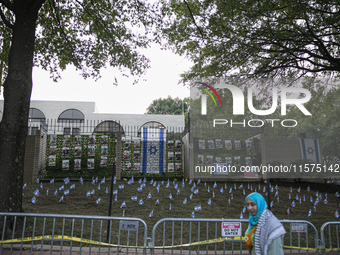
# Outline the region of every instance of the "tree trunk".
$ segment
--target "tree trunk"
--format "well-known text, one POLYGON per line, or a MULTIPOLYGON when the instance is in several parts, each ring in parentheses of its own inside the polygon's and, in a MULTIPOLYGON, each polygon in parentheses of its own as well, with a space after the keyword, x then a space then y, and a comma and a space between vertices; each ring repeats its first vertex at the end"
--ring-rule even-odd
POLYGON ((32 74, 35 34, 37 15, 42 3, 37 7, 37 1, 22 0, 24 1, 15 1, 14 6, 15 19, 9 55, 8 68, 8 75, 4 83, 4 107, 3 116, 0 127, 0 212, 22 212, 22 196, 25 144, 27 133, 28 116, 32 86, 32 74))

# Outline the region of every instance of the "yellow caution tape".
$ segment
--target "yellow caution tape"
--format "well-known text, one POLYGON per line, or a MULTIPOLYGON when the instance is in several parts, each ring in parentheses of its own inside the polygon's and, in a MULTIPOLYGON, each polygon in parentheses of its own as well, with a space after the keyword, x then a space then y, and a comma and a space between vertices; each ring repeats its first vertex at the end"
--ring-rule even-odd
MULTIPOLYGON (((45 236, 30 237, 24 238, 12 239, 4 240, 0 240, 0 244, 19 243, 24 242, 28 242, 44 240, 59 241, 68 240, 73 241, 90 244, 105 246, 125 248, 145 248, 162 249, 177 248, 194 246, 208 244, 216 243, 233 240, 237 240, 242 242, 244 238, 242 237, 223 237, 209 240, 201 241, 185 244, 169 246, 143 247, 145 246, 131 246, 112 244, 101 242, 83 238, 74 237, 58 235, 53 236, 51 235, 47 235, 45 236)), ((283 246, 283 248, 290 249, 302 250, 325 251, 333 251, 340 250, 340 248, 309 248, 305 247, 287 246, 283 246)))

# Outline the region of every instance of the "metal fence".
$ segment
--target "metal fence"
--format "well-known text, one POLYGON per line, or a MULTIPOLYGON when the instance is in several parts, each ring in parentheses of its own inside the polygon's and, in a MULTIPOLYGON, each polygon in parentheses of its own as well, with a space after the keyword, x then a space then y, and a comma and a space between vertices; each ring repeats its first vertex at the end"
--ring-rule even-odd
MULTIPOLYGON (((41 255, 44 250, 63 252, 93 253, 118 254, 159 254, 231 254, 249 254, 241 237, 248 226, 248 220, 241 219, 166 218, 159 220, 148 233, 147 224, 140 218, 114 217, 70 215, 11 213, 0 213, 0 254, 10 252, 21 253, 29 248, 31 254, 40 252, 41 255), (228 230, 230 225, 234 226, 232 232, 228 230)), ((340 245, 338 228, 340 222, 326 222, 321 228, 321 241, 317 230, 314 225, 307 221, 293 220, 280 220, 287 232, 283 239, 285 252, 304 254, 332 254, 336 251, 339 255, 340 245)))

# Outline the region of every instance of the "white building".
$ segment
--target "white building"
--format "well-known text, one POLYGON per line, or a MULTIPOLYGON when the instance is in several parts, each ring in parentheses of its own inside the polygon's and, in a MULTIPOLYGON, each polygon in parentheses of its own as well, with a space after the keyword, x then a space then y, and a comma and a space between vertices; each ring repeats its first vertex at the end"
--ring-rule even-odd
MULTIPOLYGON (((115 132, 119 130, 126 136, 132 137, 139 136, 141 127, 165 128, 175 132, 182 132, 185 127, 185 120, 184 115, 133 114, 119 114, 99 113, 96 106, 95 102, 53 101, 46 101, 34 100, 30 102, 29 121, 29 134, 35 134, 36 129, 42 129, 49 134, 82 134, 105 133, 115 132)), ((2 119, 3 105, 3 100, 0 100, 0 120, 2 119)))

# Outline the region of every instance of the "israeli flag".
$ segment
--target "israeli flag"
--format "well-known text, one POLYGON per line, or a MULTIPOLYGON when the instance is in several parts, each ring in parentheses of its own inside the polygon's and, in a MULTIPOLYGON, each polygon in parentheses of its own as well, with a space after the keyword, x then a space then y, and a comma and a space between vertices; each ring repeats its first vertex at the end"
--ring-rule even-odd
POLYGON ((340 197, 340 195, 338 191, 335 193, 336 198, 337 197, 340 197))
POLYGON ((287 213, 289 216, 290 212, 289 207, 287 210, 287 213))
POLYGON ((313 203, 313 199, 311 195, 310 198, 310 202, 313 203))
POLYGON ((193 192, 194 188, 193 186, 192 186, 190 191, 193 192))
POLYGON ((67 177, 63 179, 65 185, 69 184, 69 178, 67 177))
POLYGON ((290 187, 290 193, 292 193, 292 187, 290 187))
POLYGON ((34 196, 31 200, 31 201, 34 205, 36 202, 36 197, 34 196))
POLYGON ((205 188, 206 186, 206 181, 204 184, 205 188))
POLYGON ((43 189, 43 183, 41 181, 40 186, 40 188, 43 189))
POLYGON ((182 187, 184 188, 185 187, 185 183, 183 181, 182 183, 182 187))
POLYGON ((194 210, 191 214, 191 218, 195 218, 195 215, 194 210))
POLYGON ((125 217, 125 208, 122 213, 122 217, 125 217))
POLYGON ((140 205, 143 205, 144 204, 142 199, 139 199, 141 200, 137 203, 140 205))
POLYGON ((303 199, 304 203, 306 201, 305 196, 304 194, 303 199))
POLYGON ((91 190, 90 194, 93 195, 95 194, 95 190, 93 190, 95 189, 91 190))
POLYGON ((39 184, 40 180, 39 182, 39 178, 37 178, 36 183, 39 184))
POLYGON ((101 189, 100 184, 99 184, 97 188, 99 191, 101 189))
POLYGON ((197 205, 199 206, 195 206, 194 209, 195 212, 198 211, 202 210, 201 209, 201 205, 197 205))
POLYGON ((115 195, 117 195, 118 191, 117 190, 113 190, 112 194, 115 195))
POLYGON ((117 194, 114 199, 115 202, 117 202, 117 194))
POLYGON ((159 193, 160 188, 159 184, 156 188, 157 192, 159 193))
POLYGON ((167 183, 165 187, 165 188, 169 188, 169 183, 167 183))
POLYGON ((142 188, 146 187, 146 185, 147 184, 143 183, 139 186, 142 188))
POLYGON ((40 194, 38 189, 37 188, 34 192, 34 195, 37 196, 40 194))
POLYGON ((177 189, 177 195, 181 194, 180 193, 180 189, 177 189))
POLYGON ((175 184, 174 187, 177 191, 178 188, 178 184, 175 184))
POLYGON ((244 188, 243 191, 243 195, 246 195, 245 190, 244 188))
POLYGON ((100 184, 104 184, 105 182, 105 176, 100 183, 100 184))
POLYGON ((106 187, 105 193, 108 194, 108 187, 106 187))
POLYGON ((213 186, 213 188, 216 188, 217 186, 216 180, 213 186))
POLYGON ((311 209, 309 209, 308 216, 309 218, 312 214, 311 209))
POLYGON ((273 201, 271 201, 270 206, 271 207, 273 207, 273 201))
POLYGON ((50 180, 50 184, 53 184, 54 182, 54 178, 50 180))
POLYGON ((137 191, 140 192, 142 191, 142 188, 141 187, 137 187, 137 191))
POLYGON ((79 181, 82 186, 83 184, 83 179, 84 178, 80 177, 79 181))
POLYGON ((75 189, 75 184, 72 184, 70 187, 70 189, 75 189))
POLYGON ((170 202, 169 210, 171 210, 171 204, 170 202))
POLYGON ((242 213, 246 213, 246 207, 245 205, 242 211, 242 213))
POLYGON ((142 179, 139 179, 138 183, 141 184, 142 183, 142 179))
MULTIPOLYGON (((227 189, 227 184, 225 183, 224 189, 227 189)), ((248 185, 249 187, 249 184, 248 185)))
POLYGON ((209 194, 210 190, 210 186, 209 185, 207 191, 209 194))
POLYGON ((172 194, 170 192, 169 199, 173 200, 172 199, 172 194))
POLYGON ((124 189, 124 185, 122 184, 123 185, 119 185, 118 188, 120 189, 124 189))
POLYGON ((198 195, 199 190, 197 189, 192 192, 196 195, 197 193, 198 195))
POLYGON ((132 196, 131 199, 133 201, 137 201, 137 196, 132 196))
POLYGON ((271 193, 274 192, 274 188, 272 187, 270 190, 271 193))
POLYGON ((309 159, 317 163, 321 163, 321 156, 320 152, 319 141, 316 139, 300 139, 300 144, 302 159, 304 158, 309 159))
POLYGON ((328 204, 327 198, 325 198, 324 203, 324 204, 328 204))
POLYGON ((239 218, 242 219, 243 219, 243 214, 242 211, 239 218))
POLYGON ((234 188, 236 191, 236 183, 234 183, 234 188))
POLYGON ((215 198, 215 194, 213 190, 213 195, 212 193, 213 198, 215 198))
POLYGON ((299 200, 300 205, 302 202, 300 197, 299 200))
POLYGON ((190 186, 192 184, 192 180, 190 178, 189 183, 190 186))
POLYGON ((310 190, 310 186, 308 186, 306 190, 309 192, 310 190))
POLYGON ((157 199, 155 203, 155 204, 159 204, 159 199, 157 199))
POLYGON ((92 184, 95 184, 95 179, 93 177, 92 182, 92 184))
POLYGON ((113 180, 113 184, 116 185, 116 175, 113 180))
POLYGON ((300 186, 297 190, 298 194, 299 192, 300 194, 301 188, 300 186))
POLYGON ((96 204, 100 204, 99 203, 101 200, 101 198, 99 198, 96 200, 96 204))
POLYGON ((126 205, 125 201, 124 200, 120 207, 121 208, 125 207, 126 205))
POLYGON ((291 193, 289 193, 289 199, 291 199, 291 193))
MULTIPOLYGON (((233 194, 231 194, 231 199, 233 199, 233 194)), ((214 195, 214 194, 213 193, 213 195, 214 195)))
POLYGON ((154 184, 153 183, 153 178, 150 182, 150 185, 154 184))
POLYGON ((327 198, 327 193, 325 193, 325 198, 327 198))
POLYGON ((186 197, 183 201, 183 204, 186 205, 187 203, 187 199, 186 197))
POLYGON ((231 201, 229 197, 228 202, 230 206, 231 201))
POLYGON ((153 217, 153 209, 148 216, 149 217, 153 217))
POLYGON ((243 188, 243 184, 242 183, 239 187, 239 189, 242 189, 243 188))
POLYGON ((264 186, 263 189, 263 193, 266 192, 266 188, 264 186))
POLYGON ((278 185, 276 183, 275 188, 275 190, 278 190, 278 185))
POLYGON ((252 192, 253 190, 253 188, 251 184, 250 189, 252 192))
POLYGON ((156 185, 156 180, 153 184, 153 187, 157 186, 156 185))
POLYGON ((198 179, 197 184, 200 184, 200 179, 198 179))
POLYGON ((189 197, 189 198, 191 201, 193 197, 193 193, 191 193, 189 197))
POLYGON ((144 183, 146 183, 147 179, 146 181, 146 177, 144 177, 143 182, 144 183))
POLYGON ((91 194, 89 190, 87 193, 86 191, 86 197, 89 197, 91 194))
POLYGON ((230 188, 229 193, 229 194, 232 193, 232 188, 230 188))
POLYGON ((69 190, 65 190, 64 193, 65 197, 67 195, 69 195, 69 190))
POLYGON ((320 196, 319 195, 318 190, 315 194, 316 197, 320 196))
POLYGON ((279 202, 279 196, 277 196, 277 202, 279 202))
POLYGON ((147 199, 150 199, 152 197, 150 191, 147 197, 147 199))
POLYGON ((298 194, 297 194, 295 199, 298 200, 299 200, 298 194))
POLYGON ((131 179, 127 181, 127 184, 129 185, 133 184, 132 183, 131 179))
POLYGON ((225 192, 224 191, 223 186, 220 190, 221 193, 225 192))
POLYGON ((274 196, 277 196, 278 195, 278 191, 276 191, 274 196))
POLYGON ((142 173, 161 173, 165 172, 166 148, 166 133, 164 129, 143 128, 142 133, 142 146, 141 150, 142 168, 142 173))
POLYGON ((207 202, 208 205, 211 205, 211 200, 210 198, 207 202))
POLYGON ((313 208, 314 210, 316 213, 316 208, 315 204, 313 208))
POLYGON ((57 195, 58 192, 57 188, 54 193, 54 195, 57 195))
POLYGON ((338 210, 336 210, 335 215, 336 218, 339 218, 339 215, 338 210))
POLYGON ((46 191, 46 195, 48 196, 49 190, 48 188, 46 191))
POLYGON ((296 206, 294 200, 291 205, 293 208, 296 206))
POLYGON ((196 185, 195 182, 193 182, 193 186, 195 189, 196 185))
POLYGON ((27 184, 25 183, 24 182, 23 189, 27 187, 27 184))
POLYGON ((59 189, 59 191, 64 190, 64 185, 62 185, 59 189))
POLYGON ((59 201, 60 202, 64 200, 64 196, 62 196, 59 201))

